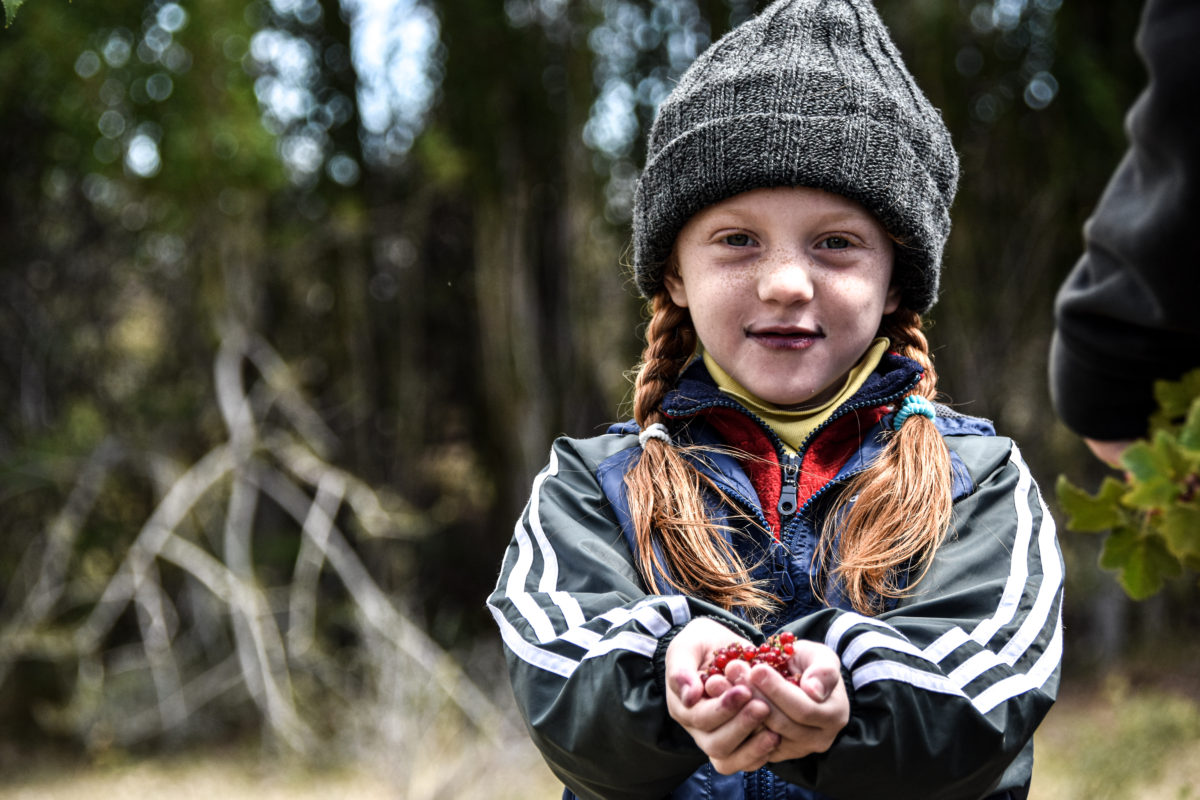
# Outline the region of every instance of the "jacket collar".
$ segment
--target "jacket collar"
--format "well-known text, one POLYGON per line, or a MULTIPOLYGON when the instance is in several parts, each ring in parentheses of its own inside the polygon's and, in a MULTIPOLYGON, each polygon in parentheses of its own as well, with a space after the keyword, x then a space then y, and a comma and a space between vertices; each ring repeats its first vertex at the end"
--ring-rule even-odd
MULTIPOLYGON (((744 408, 737 400, 722 392, 710 376, 701 359, 697 358, 686 368, 676 386, 663 401, 662 407, 666 415, 674 419, 684 419, 695 416, 714 407, 744 408)), ((893 353, 886 353, 875 370, 858 391, 842 407, 869 408, 887 404, 899 398, 916 384, 924 371, 917 362, 893 353)))

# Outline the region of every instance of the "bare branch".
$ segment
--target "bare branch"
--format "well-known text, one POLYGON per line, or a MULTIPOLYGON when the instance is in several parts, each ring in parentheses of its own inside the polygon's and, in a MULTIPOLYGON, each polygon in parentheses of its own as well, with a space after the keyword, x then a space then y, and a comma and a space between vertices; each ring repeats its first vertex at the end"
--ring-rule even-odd
POLYGON ((248 476, 255 469, 252 461, 236 468, 225 528, 225 558, 230 570, 239 580, 234 586, 234 594, 241 596, 242 602, 232 605, 234 629, 237 652, 252 696, 262 709, 269 723, 293 748, 303 752, 311 735, 294 706, 286 653, 278 627, 258 587, 253 573, 251 543, 258 491, 248 476))
MULTIPOLYGON (((14 658, 22 652, 18 646, 28 633, 46 620, 63 593, 67 571, 73 560, 73 554, 78 535, 91 511, 111 469, 123 455, 122 448, 111 438, 106 438, 93 451, 85 463, 63 508, 46 529, 35 583, 25 594, 18 610, 0 632, 0 686, 4 683, 14 658)), ((17 602, 16 595, 9 595, 7 604, 17 602)), ((34 550, 31 546, 26 556, 32 556, 34 550)))
MULTIPOLYGON (((507 731, 507 722, 488 697, 471 682, 449 655, 393 605, 375 582, 336 526, 331 524, 324 553, 371 628, 379 635, 392 642, 418 666, 427 670, 439 687, 484 734, 499 741, 507 731)), ((262 469, 254 472, 254 479, 264 492, 296 519, 302 522, 309 512, 306 495, 278 470, 262 469)))
POLYGON ((187 717, 188 709, 182 702, 180 671, 171 648, 171 628, 176 626, 168 622, 168 609, 173 613, 173 608, 162 590, 155 561, 146 565, 146 571, 136 582, 136 596, 139 622, 146 659, 151 671, 158 699, 158 707, 163 728, 170 728, 181 724, 187 717))
MULTIPOLYGON (((178 696, 167 699, 193 712, 225 693, 244 685, 243 678, 237 658, 234 654, 189 682, 179 690, 178 696)), ((149 739, 163 730, 165 723, 155 707, 124 715, 114 733, 118 744, 129 746, 149 739)))
POLYGON ((103 637, 111 628, 134 594, 137 575, 145 571, 142 566, 157 556, 162 547, 193 506, 222 479, 229 475, 235 465, 229 445, 221 444, 210 451, 180 478, 161 501, 142 528, 126 556, 86 621, 75 632, 76 647, 82 652, 95 650, 103 637))
POLYGON ((397 498, 389 498, 391 505, 398 505, 398 509, 386 510, 377 492, 360 479, 323 461, 293 438, 281 432, 274 432, 264 437, 263 446, 277 458, 286 470, 306 484, 316 486, 328 475, 334 475, 345 485, 344 496, 358 520, 368 534, 379 537, 416 539, 425 534, 419 513, 397 498))
POLYGON ((303 656, 312 646, 314 640, 316 599, 319 577, 324 561, 324 554, 334 517, 345 493, 345 482, 336 472, 330 471, 320 478, 316 495, 302 524, 302 539, 290 587, 287 637, 289 650, 293 657, 303 656))
POLYGON ((326 459, 337 448, 337 437, 320 416, 304 398, 293 377, 292 371, 274 349, 261 336, 249 334, 245 343, 245 355, 257 368, 265 381, 277 396, 280 408, 307 445, 321 457, 326 459))
POLYGON ((26 561, 39 566, 28 590, 13 589, 12 597, 19 610, 0 635, 0 681, 15 658, 32 653, 79 667, 74 693, 66 706, 38 711, 47 724, 90 740, 131 743, 184 727, 198 708, 237 687, 244 687, 274 737, 296 752, 312 754, 321 742, 322 719, 313 718, 309 703, 328 710, 330 705, 313 694, 314 685, 371 707, 365 726, 401 732, 413 758, 420 754, 425 730, 451 705, 462 713, 454 716, 495 746, 517 738, 505 714, 378 584, 337 523, 342 514, 370 537, 417 537, 424 528, 419 512, 324 459, 337 441, 298 389, 281 357, 264 341, 231 324, 225 331, 213 366, 218 406, 229 437, 185 470, 157 453, 128 454, 113 441, 98 447, 85 466, 65 506, 48 529, 41 550, 30 549, 26 561), (61 611, 74 550, 113 463, 129 459, 161 496, 80 625, 54 629, 54 614, 61 611), (297 552, 291 575, 270 586, 272 571, 256 550, 260 508, 278 507, 294 520, 297 552), (317 612, 332 586, 320 577, 328 570, 337 576, 358 628, 353 658, 332 654, 317 612), (183 571, 183 586, 164 583, 163 563, 183 571), (248 360, 262 375, 248 394, 243 374, 248 360), (133 605, 136 633, 118 624, 133 605), (267 415, 279 407, 288 425, 281 427, 267 415), (428 680, 411 681, 412 669, 424 670, 428 680), (188 538, 196 523, 205 535, 188 538))

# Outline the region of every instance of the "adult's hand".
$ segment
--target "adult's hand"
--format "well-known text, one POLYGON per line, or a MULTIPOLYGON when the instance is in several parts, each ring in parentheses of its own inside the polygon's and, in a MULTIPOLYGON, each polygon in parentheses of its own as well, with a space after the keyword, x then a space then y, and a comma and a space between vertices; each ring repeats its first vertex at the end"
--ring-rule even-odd
POLYGON ((1084 441, 1098 459, 1116 468, 1121 468, 1120 457, 1126 448, 1133 444, 1134 440, 1103 441, 1084 438, 1084 441))

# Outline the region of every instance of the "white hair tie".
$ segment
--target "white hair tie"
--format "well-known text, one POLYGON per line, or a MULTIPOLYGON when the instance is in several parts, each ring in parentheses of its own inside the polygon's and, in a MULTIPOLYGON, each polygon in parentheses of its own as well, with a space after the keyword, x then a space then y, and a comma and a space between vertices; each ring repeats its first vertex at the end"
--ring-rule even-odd
POLYGON ((671 438, 666 426, 662 423, 653 423, 640 431, 638 437, 640 445, 644 448, 650 439, 658 439, 668 445, 671 445, 671 438))

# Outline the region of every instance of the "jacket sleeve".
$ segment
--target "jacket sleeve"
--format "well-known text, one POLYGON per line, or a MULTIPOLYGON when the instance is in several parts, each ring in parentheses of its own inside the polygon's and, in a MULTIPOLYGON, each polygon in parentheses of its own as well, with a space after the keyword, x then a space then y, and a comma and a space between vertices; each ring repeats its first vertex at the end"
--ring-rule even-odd
POLYGON ((1196 314, 1193 288, 1200 259, 1200 239, 1193 230, 1200 207, 1200 107, 1194 100, 1200 93, 1200 5, 1191 0, 1149 0, 1145 7, 1137 44, 1149 72, 1149 83, 1126 118, 1130 145, 1085 228, 1086 251, 1059 290, 1055 306, 1056 328, 1050 352, 1050 386, 1056 412, 1073 431, 1090 439, 1113 440, 1144 437, 1148 418, 1155 407, 1153 388, 1155 379, 1173 379, 1200 364, 1200 315, 1196 314))
POLYGON ((874 618, 830 608, 786 626, 799 636, 824 642, 838 653, 851 694, 851 719, 827 753, 771 766, 781 777, 836 797, 882 797, 928 800, 978 798, 1028 782, 1030 759, 1013 760, 1026 749, 1057 692, 1062 648, 1061 613, 1063 566, 1052 519, 1018 450, 1009 440, 991 437, 949 437, 948 444, 969 464, 977 489, 956 503, 951 530, 915 594, 893 610, 874 618))
POLYGON ((617 800, 664 797, 707 760, 684 729, 668 716, 663 692, 662 661, 667 641, 695 615, 713 616, 750 637, 754 632, 717 607, 678 595, 648 595, 638 574, 618 522, 595 476, 598 461, 629 447, 630 437, 606 436, 583 444, 560 438, 553 447, 549 464, 535 479, 530 500, 518 522, 488 606, 501 631, 514 695, 532 738, 553 771, 579 797, 617 800), (592 451, 605 446, 609 451, 582 456, 580 446, 592 451))

